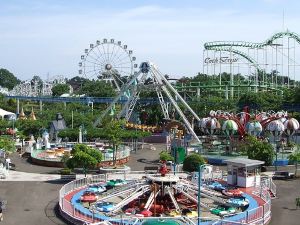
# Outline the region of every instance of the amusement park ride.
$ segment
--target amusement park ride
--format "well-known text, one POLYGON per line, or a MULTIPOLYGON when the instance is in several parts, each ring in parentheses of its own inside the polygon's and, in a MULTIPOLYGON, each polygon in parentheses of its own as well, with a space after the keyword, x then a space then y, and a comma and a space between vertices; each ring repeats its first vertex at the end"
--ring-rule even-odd
POLYGON ((120 86, 123 85, 124 80, 122 80, 121 75, 124 77, 129 77, 134 73, 134 69, 138 67, 136 63, 135 65, 136 57, 132 55, 133 51, 127 49, 127 45, 122 45, 122 41, 116 41, 113 39, 103 39, 103 41, 97 40, 95 44, 90 44, 90 49, 84 49, 85 55, 81 55, 81 60, 82 60, 79 64, 80 69, 79 72, 80 75, 84 75, 88 79, 100 79, 110 83, 120 92, 120 86))
POLYGON ((236 133, 238 133, 240 139, 242 139, 247 135, 253 135, 259 137, 263 131, 269 132, 272 136, 277 137, 284 133, 288 136, 293 135, 299 128, 299 122, 295 119, 288 116, 287 112, 282 111, 278 112, 263 112, 256 114, 249 114, 249 108, 245 107, 243 112, 237 114, 226 112, 219 110, 210 112, 210 116, 206 118, 202 118, 199 126, 203 133, 211 135, 217 133, 222 130, 228 136, 232 136, 236 133), (221 120, 224 121, 221 128, 221 120))
MULTIPOLYGON (((196 180, 185 177, 184 174, 170 174, 164 162, 156 174, 145 174, 145 176, 131 180, 124 180, 120 179, 112 180, 103 180, 93 184, 89 184, 80 190, 70 194, 72 203, 77 212, 79 218, 83 213, 89 216, 92 212, 92 222, 105 221, 123 221, 120 223, 129 224, 134 220, 134 224, 170 224, 168 223, 150 223, 150 219, 156 221, 158 219, 162 221, 179 221, 171 224, 196 224, 196 221, 206 224, 218 222, 224 219, 228 222, 238 221, 245 216, 248 224, 257 219, 256 213, 252 213, 258 205, 246 189, 239 188, 228 185, 220 179, 218 181, 213 179, 213 173, 212 166, 208 165, 203 165, 203 171, 208 177, 200 175, 204 182, 199 186, 197 186, 196 180)), ((269 212, 270 199, 267 200, 265 213, 269 212)), ((270 217, 265 216, 267 222, 270 217)))
POLYGON ((140 66, 140 70, 135 74, 132 77, 127 83, 123 85, 117 97, 116 96, 109 106, 100 116, 94 123, 95 128, 107 114, 112 110, 119 99, 123 97, 127 97, 127 101, 122 107, 121 111, 118 113, 117 118, 124 118, 128 122, 139 98, 141 91, 146 90, 155 90, 157 94, 162 111, 165 119, 170 119, 169 111, 169 107, 167 103, 163 94, 164 93, 166 97, 179 115, 182 118, 183 122, 190 133, 195 139, 195 140, 200 141, 198 137, 194 131, 193 127, 182 110, 177 103, 178 101, 182 104, 186 111, 192 114, 196 120, 200 121, 200 119, 197 114, 196 114, 182 97, 157 68, 153 63, 149 62, 143 62, 140 66), (153 82, 152 84, 146 84, 146 78, 151 78, 153 82))
POLYGON ((298 34, 289 31, 285 31, 274 34, 266 40, 262 42, 230 41, 220 41, 208 42, 204 44, 203 57, 203 69, 202 73, 211 76, 219 77, 219 82, 204 85, 198 82, 191 82, 179 84, 176 87, 179 92, 187 95, 199 97, 203 95, 207 95, 212 91, 217 92, 228 98, 238 97, 242 93, 246 92, 271 91, 277 94, 282 94, 282 88, 286 88, 295 87, 296 83, 296 75, 300 72, 299 67, 300 63, 296 60, 299 53, 300 38, 298 34), (224 72, 230 75, 230 81, 223 81, 222 76, 224 72), (246 79, 234 78, 235 75, 241 75, 246 76, 246 79))

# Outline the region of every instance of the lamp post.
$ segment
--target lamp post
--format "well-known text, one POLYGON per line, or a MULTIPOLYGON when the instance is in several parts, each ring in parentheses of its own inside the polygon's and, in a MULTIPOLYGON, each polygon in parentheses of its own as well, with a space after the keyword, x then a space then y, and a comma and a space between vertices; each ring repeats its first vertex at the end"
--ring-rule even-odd
POLYGON ((91 208, 92 214, 92 221, 94 224, 95 220, 95 207, 93 204, 91 208))
POLYGON ((204 165, 199 165, 198 172, 198 221, 197 225, 200 225, 200 212, 201 214, 200 205, 200 200, 201 196, 200 198, 201 188, 201 177, 202 167, 203 169, 204 165))
POLYGON ((278 159, 278 153, 280 149, 279 140, 278 140, 276 144, 276 152, 275 157, 276 155, 275 166, 275 171, 279 170, 278 169, 277 167, 278 161, 277 162, 278 159))
POLYGON ((176 172, 175 169, 176 171, 177 155, 177 149, 176 136, 178 132, 178 127, 176 126, 171 130, 172 134, 171 147, 171 151, 173 151, 174 162, 173 164, 174 172, 174 176, 176 172))

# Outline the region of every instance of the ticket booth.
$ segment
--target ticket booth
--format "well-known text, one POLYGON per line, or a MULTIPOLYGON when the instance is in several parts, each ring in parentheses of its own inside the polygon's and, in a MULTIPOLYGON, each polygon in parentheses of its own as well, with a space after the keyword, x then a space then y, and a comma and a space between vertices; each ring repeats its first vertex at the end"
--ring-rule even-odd
POLYGON ((234 159, 225 160, 224 162, 227 163, 227 173, 228 171, 227 182, 230 186, 231 185, 242 187, 251 187, 255 186, 260 185, 260 167, 266 162, 262 161, 243 158, 236 158, 234 159))

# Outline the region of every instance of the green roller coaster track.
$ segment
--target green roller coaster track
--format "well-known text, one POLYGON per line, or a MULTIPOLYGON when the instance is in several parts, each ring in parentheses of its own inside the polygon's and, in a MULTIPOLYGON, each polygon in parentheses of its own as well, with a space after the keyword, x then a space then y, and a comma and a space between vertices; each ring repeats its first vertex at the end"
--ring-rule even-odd
POLYGON ((275 40, 286 36, 292 38, 297 41, 300 45, 300 36, 297 34, 293 32, 285 31, 287 32, 280 32, 275 34, 265 41, 260 43, 247 42, 239 41, 235 41, 229 42, 231 41, 222 41, 208 42, 204 44, 204 48, 207 50, 224 51, 231 52, 239 55, 244 58, 248 61, 259 71, 265 71, 259 65, 257 61, 244 52, 233 48, 234 47, 241 47, 257 49, 260 48, 267 46, 271 46, 273 45, 275 40))

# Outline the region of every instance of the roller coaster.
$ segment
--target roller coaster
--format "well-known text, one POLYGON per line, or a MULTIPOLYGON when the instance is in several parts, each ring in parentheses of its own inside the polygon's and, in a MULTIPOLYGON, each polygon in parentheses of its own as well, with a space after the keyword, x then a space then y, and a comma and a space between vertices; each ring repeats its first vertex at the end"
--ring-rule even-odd
POLYGON ((197 96, 206 95, 212 92, 218 92, 227 98, 237 97, 242 93, 248 91, 258 92, 259 91, 272 91, 278 94, 282 94, 282 88, 296 87, 296 77, 299 72, 299 64, 296 60, 297 53, 299 53, 300 36, 293 32, 287 31, 276 33, 269 38, 262 42, 230 41, 219 41, 207 42, 204 44, 203 57, 203 69, 202 74, 212 76, 219 77, 219 81, 204 85, 198 82, 193 82, 177 85, 178 92, 188 93, 192 96, 197 96), (230 75, 230 81, 223 81, 221 76, 224 72, 230 75), (234 79, 238 75, 242 75, 247 79, 234 79))

